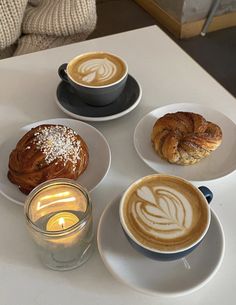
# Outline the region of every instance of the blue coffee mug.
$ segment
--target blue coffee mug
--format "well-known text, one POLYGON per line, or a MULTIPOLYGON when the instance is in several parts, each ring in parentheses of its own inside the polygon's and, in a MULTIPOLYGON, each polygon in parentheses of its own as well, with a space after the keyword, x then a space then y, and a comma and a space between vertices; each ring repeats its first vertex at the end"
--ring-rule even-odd
POLYGON ((62 80, 70 84, 74 88, 76 93, 81 99, 81 101, 93 106, 105 106, 115 101, 123 91, 125 87, 128 75, 128 67, 126 62, 122 59, 116 55, 106 52, 104 53, 110 54, 119 58, 123 62, 125 67, 125 71, 122 77, 116 81, 110 84, 98 86, 86 85, 75 81, 68 71, 68 66, 71 66, 75 62, 82 56, 84 57, 87 54, 89 55, 93 53, 96 54, 96 52, 90 52, 90 53, 82 54, 72 59, 69 63, 65 63, 60 66, 58 70, 58 74, 62 80))
MULTIPOLYGON (((208 230, 210 223, 210 217, 211 215, 209 206, 207 209, 208 211, 208 223, 205 230, 202 234, 196 241, 186 248, 180 250, 172 251, 161 251, 154 249, 152 249, 142 244, 137 240, 135 238, 124 223, 124 219, 122 215, 122 204, 123 206, 125 196, 129 189, 135 184, 139 183, 142 179, 147 177, 144 177, 137 181, 132 184, 127 190, 122 197, 120 205, 120 220, 123 231, 126 237, 133 248, 142 254, 150 258, 155 260, 166 261, 170 261, 177 260, 186 256, 196 249, 203 240, 208 230)), ((195 190, 204 196, 207 207, 210 202, 211 202, 213 198, 213 194, 210 189, 205 186, 201 186, 198 188, 192 185, 195 190)), ((168 175, 170 177, 177 178, 190 184, 192 184, 181 178, 168 175)), ((151 175, 148 177, 152 177, 156 175, 151 175)))

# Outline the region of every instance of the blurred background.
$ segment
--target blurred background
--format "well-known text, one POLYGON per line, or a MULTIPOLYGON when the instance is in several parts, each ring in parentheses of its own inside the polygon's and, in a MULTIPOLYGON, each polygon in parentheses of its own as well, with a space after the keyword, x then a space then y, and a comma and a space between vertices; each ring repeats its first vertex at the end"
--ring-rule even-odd
POLYGON ((183 49, 193 58, 223 86, 236 97, 236 0, 223 0, 221 1, 209 0, 114 0, 96 0, 98 17, 96 29, 88 38, 94 38, 126 31, 157 24, 161 28, 183 49), (210 14, 213 8, 215 11, 209 23, 204 37, 200 35, 206 21, 210 14))

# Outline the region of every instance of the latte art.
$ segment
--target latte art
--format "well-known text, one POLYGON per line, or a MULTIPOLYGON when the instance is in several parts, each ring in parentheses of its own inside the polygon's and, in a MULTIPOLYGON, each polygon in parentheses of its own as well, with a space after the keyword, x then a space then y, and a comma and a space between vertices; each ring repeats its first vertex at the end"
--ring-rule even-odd
POLYGON ((69 63, 67 68, 70 76, 73 80, 80 84, 88 86, 98 86, 96 87, 112 84, 120 80, 126 74, 127 70, 125 63, 118 57, 109 53, 101 52, 95 52, 82 55, 76 58, 69 63))
POLYGON ((140 201, 133 201, 131 209, 134 218, 140 227, 140 229, 154 237, 170 239, 184 235, 192 225, 192 210, 191 205, 186 197, 179 192, 171 189, 168 187, 154 187, 151 189, 145 185, 142 188, 137 189, 137 195, 140 201))
POLYGON ((185 249, 197 241, 208 227, 208 217, 209 213, 208 206, 203 196, 191 184, 180 178, 162 175, 151 175, 140 180, 128 189, 123 197, 122 208, 123 219, 126 230, 137 241, 141 244, 151 249, 155 249, 161 251, 175 251, 185 249))
POLYGON ((81 73, 81 80, 84 82, 88 83, 88 84, 93 82, 96 81, 96 83, 101 83, 105 81, 109 81, 117 72, 117 69, 115 64, 108 59, 106 58, 104 59, 92 59, 85 62, 80 65, 77 70, 80 75, 81 73))

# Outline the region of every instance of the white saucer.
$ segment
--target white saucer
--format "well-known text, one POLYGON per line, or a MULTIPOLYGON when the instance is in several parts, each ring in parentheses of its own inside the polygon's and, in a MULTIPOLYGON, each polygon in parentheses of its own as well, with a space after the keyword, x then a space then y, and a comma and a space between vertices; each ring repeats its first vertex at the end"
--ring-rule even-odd
POLYGON ((178 104, 173 104, 156 109, 144 116, 137 125, 134 134, 134 145, 139 156, 146 164, 158 173, 165 173, 183 177, 188 180, 197 181, 204 181, 216 179, 226 176, 236 170, 236 160, 235 156, 236 146, 236 125, 226 116, 222 113, 210 108, 198 104, 184 103, 180 103, 178 104), (177 165, 168 163, 167 161, 160 158, 154 150, 151 143, 151 134, 153 126, 156 120, 166 114, 179 111, 183 111, 194 112, 203 115, 208 120, 219 125, 221 127, 223 134, 223 139, 221 145, 206 158, 194 165, 186 166, 177 165))
POLYGON ((98 248, 102 259, 105 265, 114 277, 123 283, 134 289, 147 294, 167 296, 175 296, 187 294, 196 290, 203 286, 213 277, 220 266, 223 259, 225 246, 223 228, 216 214, 212 210, 212 215, 210 228, 203 241, 193 252, 186 257, 187 262, 190 266, 190 269, 186 268, 182 260, 167 262, 162 262, 150 259, 139 253, 131 247, 122 230, 119 220, 119 213, 118 211, 120 198, 117 198, 105 209, 99 223, 97 236, 98 248))
POLYGON ((111 154, 108 142, 102 134, 95 128, 90 125, 80 121, 71 119, 48 119, 50 120, 39 121, 23 127, 16 131, 12 137, 7 139, 0 147, 0 162, 1 166, 0 177, 0 193, 12 201, 18 204, 24 204, 26 195, 21 192, 16 185, 11 183, 7 178, 8 166, 8 162, 10 153, 15 147, 22 136, 32 128, 42 124, 59 124, 64 125, 73 129, 84 139, 88 146, 89 152, 89 161, 88 166, 84 173, 77 180, 80 184, 84 186, 91 192, 103 179, 106 175, 110 167, 111 159, 111 154))

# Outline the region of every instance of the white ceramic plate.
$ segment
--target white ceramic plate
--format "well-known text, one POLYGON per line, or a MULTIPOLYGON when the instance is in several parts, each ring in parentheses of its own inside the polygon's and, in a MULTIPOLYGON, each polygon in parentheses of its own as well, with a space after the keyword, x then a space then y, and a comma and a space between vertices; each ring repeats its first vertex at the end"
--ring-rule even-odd
POLYGON ((185 264, 182 259, 170 262, 162 262, 148 258, 133 249, 123 233, 119 220, 119 197, 110 204, 104 211, 99 223, 97 236, 98 248, 102 259, 105 265, 114 277, 124 284, 134 289, 147 294, 166 296, 178 296, 190 293, 202 287, 213 277, 220 266, 223 259, 225 246, 224 235, 222 226, 216 214, 212 211, 211 223, 208 231, 202 243, 190 254, 186 258, 185 264))
POLYGON ((22 136, 32 128, 42 124, 60 124, 71 128, 77 132, 84 139, 88 146, 89 152, 89 161, 88 166, 84 173, 77 180, 80 184, 84 186, 91 192, 103 179, 106 175, 110 167, 111 159, 111 154, 109 145, 104 136, 95 128, 90 125, 80 121, 71 119, 48 119, 50 120, 39 121, 23 127, 16 131, 14 135, 6 140, 0 147, 0 162, 1 166, 0 177, 0 191, 5 197, 18 204, 24 204, 26 195, 19 191, 18 187, 10 182, 7 177, 8 167, 8 162, 10 153, 15 147, 22 136))
POLYGON ((236 170, 236 160, 235 156, 236 148, 236 125, 226 116, 222 113, 210 108, 198 104, 184 103, 173 104, 156 109, 144 116, 137 125, 134 134, 134 145, 139 156, 146 164, 158 173, 165 173, 183 177, 188 180, 197 181, 206 181, 220 178, 229 174, 236 170), (204 118, 217 124, 221 127, 223 134, 223 139, 221 145, 206 158, 202 160, 198 163, 193 165, 185 166, 171 164, 160 158, 154 150, 151 143, 151 134, 153 126, 156 120, 165 114, 180 111, 194 112, 203 115, 204 118))

